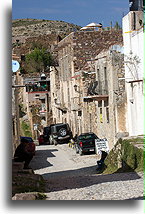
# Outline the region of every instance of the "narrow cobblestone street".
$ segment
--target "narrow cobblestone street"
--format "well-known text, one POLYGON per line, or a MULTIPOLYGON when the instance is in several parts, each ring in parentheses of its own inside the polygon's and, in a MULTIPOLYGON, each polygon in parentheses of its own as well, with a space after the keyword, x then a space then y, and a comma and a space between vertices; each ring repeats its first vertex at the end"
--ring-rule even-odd
POLYGON ((75 150, 64 144, 55 146, 51 145, 37 146, 36 154, 32 161, 30 165, 33 169, 36 174, 41 174, 46 181, 46 190, 47 200, 118 200, 143 199, 143 173, 129 172, 131 173, 118 173, 107 175, 100 175, 96 174, 96 162, 100 157, 94 154, 89 154, 81 156, 75 153, 75 150))

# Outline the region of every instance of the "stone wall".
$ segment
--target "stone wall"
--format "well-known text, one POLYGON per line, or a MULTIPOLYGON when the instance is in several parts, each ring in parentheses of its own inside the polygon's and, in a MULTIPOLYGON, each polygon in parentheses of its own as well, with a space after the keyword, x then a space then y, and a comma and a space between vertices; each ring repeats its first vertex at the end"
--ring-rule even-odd
MULTIPOLYGON (((110 47, 116 44, 122 44, 122 31, 99 31, 83 32, 81 31, 72 33, 59 42, 57 49, 58 53, 59 68, 60 94, 60 102, 65 104, 67 110, 65 114, 61 114, 62 113, 60 110, 61 117, 62 122, 67 121, 70 125, 72 129, 74 135, 83 132, 87 132, 91 131, 96 133, 100 138, 107 137, 107 135, 111 143, 110 147, 112 147, 114 142, 115 134, 115 124, 114 113, 115 115, 114 107, 115 96, 113 91, 114 89, 114 84, 119 75, 125 75, 117 72, 118 68, 111 64, 112 62, 112 55, 110 58, 110 47), (85 102, 83 97, 89 96, 88 91, 91 82, 97 81, 97 71, 96 60, 99 60, 100 65, 108 67, 107 70, 108 74, 108 82, 112 82, 108 88, 109 94, 105 93, 105 95, 108 95, 110 100, 109 107, 110 123, 107 123, 106 109, 107 108, 103 106, 106 105, 106 98, 103 98, 102 105, 102 113, 104 114, 103 123, 100 120, 100 109, 99 104, 97 100, 93 100, 85 102), (116 74, 114 79, 114 74, 112 73, 114 68, 116 69, 116 74), (74 87, 76 84, 76 90, 74 87), (74 99, 75 101, 75 106, 74 103, 74 99), (108 132, 108 135, 105 134, 108 132)), ((103 76, 104 68, 103 66, 101 72, 102 79, 101 80, 105 88, 106 81, 103 76)), ((117 86, 115 86, 117 89, 122 87, 122 82, 118 84, 117 80, 117 86)), ((101 96, 98 100, 102 100, 101 96)), ((104 91, 100 94, 103 95, 104 91)), ((54 113, 56 112, 54 109, 54 113)))
POLYGON ((87 70, 89 69, 88 62, 94 59, 100 52, 108 49, 109 47, 117 42, 118 43, 122 43, 122 32, 120 31, 101 31, 87 32, 83 31, 85 32, 78 32, 74 33, 73 39, 74 57, 76 58, 74 66, 75 66, 75 71, 83 70, 87 70))
POLYGON ((70 50, 69 52, 67 52, 67 48, 68 44, 70 44, 73 51, 71 54, 73 56, 74 66, 75 72, 79 71, 83 69, 86 70, 88 69, 88 61, 94 60, 94 59, 101 51, 106 50, 112 45, 118 43, 122 43, 123 39, 122 35, 122 31, 117 31, 113 30, 111 31, 89 31, 91 32, 85 31, 81 31, 75 32, 70 34, 61 41, 58 45, 58 50, 60 54, 61 52, 66 50, 66 53, 66 54, 70 54, 70 50))

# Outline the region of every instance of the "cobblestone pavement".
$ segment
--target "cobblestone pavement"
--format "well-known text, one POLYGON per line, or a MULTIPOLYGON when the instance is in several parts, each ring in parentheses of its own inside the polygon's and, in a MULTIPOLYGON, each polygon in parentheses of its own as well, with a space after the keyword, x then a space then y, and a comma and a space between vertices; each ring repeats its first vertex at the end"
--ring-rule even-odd
POLYGON ((30 166, 33 168, 35 173, 43 176, 46 181, 46 190, 47 200, 128 200, 132 199, 134 200, 143 199, 143 173, 138 173, 134 172, 128 173, 118 173, 107 175, 100 175, 96 174, 96 162, 100 157, 95 154, 89 154, 81 156, 75 153, 73 149, 68 147, 68 145, 64 144, 62 145, 56 145, 58 146, 51 145, 37 146, 36 154, 32 161, 30 166))

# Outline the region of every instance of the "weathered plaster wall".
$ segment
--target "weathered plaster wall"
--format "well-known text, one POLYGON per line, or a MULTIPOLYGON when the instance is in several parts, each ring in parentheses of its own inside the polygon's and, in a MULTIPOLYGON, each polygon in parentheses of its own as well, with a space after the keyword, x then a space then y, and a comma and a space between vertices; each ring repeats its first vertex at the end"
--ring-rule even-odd
POLYGON ((143 12, 141 11, 137 11, 135 12, 131 12, 126 15, 123 19, 123 38, 124 42, 125 66, 126 90, 127 94, 127 123, 128 131, 130 136, 142 135, 144 133, 143 118, 144 113, 143 104, 144 95, 143 92, 143 83, 144 67, 143 65, 144 61, 143 36, 144 38, 143 25, 143 12), (135 27, 136 28, 132 29, 132 24, 134 20, 133 17, 133 13, 136 17, 135 27), (142 22, 142 24, 140 24, 140 19, 142 22))
MULTIPOLYGON (((62 122, 67 121, 70 125, 72 129, 74 135, 83 132, 94 131, 100 138, 107 137, 106 134, 108 131, 108 138, 115 137, 115 128, 111 132, 109 127, 114 128, 114 107, 113 103, 115 98, 113 90, 114 86, 118 91, 119 83, 116 85, 116 79, 113 81, 115 74, 117 79, 118 74, 116 69, 116 74, 112 73, 112 65, 108 64, 107 71, 110 70, 110 73, 108 73, 108 81, 112 81, 109 90, 109 95, 113 98, 109 100, 109 106, 110 124, 106 123, 106 111, 104 107, 104 100, 102 103, 102 112, 104 115, 103 119, 105 123, 104 124, 100 122, 100 108, 97 101, 89 102, 84 102, 83 96, 88 96, 88 88, 91 81, 97 81, 97 74, 95 62, 100 52, 99 58, 103 57, 105 52, 109 49, 109 47, 115 44, 122 44, 122 31, 101 31, 103 32, 97 31, 99 32, 76 32, 72 33, 61 41, 58 45, 57 49, 58 53, 58 58, 60 71, 59 75, 60 85, 60 103, 64 105, 67 110, 65 114, 62 114, 61 118, 62 122), (88 75, 85 72, 94 72, 88 75), (75 92, 74 85, 78 86, 77 87, 75 92)), ((106 80, 104 78, 104 66, 108 63, 105 58, 101 58, 99 62, 100 70, 102 78, 102 83, 105 89, 106 80)), ((110 52, 108 52, 105 56, 109 58, 111 56, 108 56, 110 52)), ((112 142, 114 142, 112 139, 111 144, 112 142)))

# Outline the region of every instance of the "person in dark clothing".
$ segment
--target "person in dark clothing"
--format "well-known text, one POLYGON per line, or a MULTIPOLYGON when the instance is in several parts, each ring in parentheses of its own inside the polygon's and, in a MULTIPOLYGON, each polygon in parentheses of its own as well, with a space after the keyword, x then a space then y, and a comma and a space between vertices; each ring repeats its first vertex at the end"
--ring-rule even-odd
POLYGON ((100 161, 104 162, 105 158, 107 157, 108 153, 104 151, 101 151, 101 157, 100 161))
POLYGON ((22 139, 20 145, 16 148, 14 156, 14 161, 19 162, 23 162, 24 160, 24 169, 29 169, 29 164, 33 157, 33 154, 27 150, 27 145, 30 143, 26 140, 28 139, 22 139))
POLYGON ((101 151, 101 158, 98 162, 97 160, 97 169, 95 170, 100 171, 102 170, 104 166, 104 162, 108 154, 107 152, 103 151, 101 151))
POLYGON ((78 136, 77 134, 76 134, 73 139, 75 140, 73 141, 76 141, 78 136))

